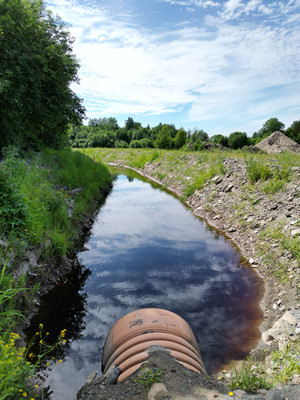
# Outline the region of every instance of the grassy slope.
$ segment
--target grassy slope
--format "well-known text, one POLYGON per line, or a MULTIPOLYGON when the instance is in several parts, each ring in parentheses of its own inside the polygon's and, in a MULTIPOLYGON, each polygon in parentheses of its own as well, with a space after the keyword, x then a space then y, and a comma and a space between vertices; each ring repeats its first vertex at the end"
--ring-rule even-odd
POLYGON ((28 255, 34 254, 39 263, 34 268, 39 280, 52 272, 47 266, 63 259, 75 250, 76 240, 80 232, 83 218, 96 209, 95 199, 102 200, 108 191, 111 183, 111 178, 106 167, 100 163, 96 163, 82 154, 69 151, 56 151, 48 150, 39 154, 27 154, 25 158, 19 157, 15 149, 11 149, 0 166, 0 258, 2 266, 0 273, 0 399, 34 398, 34 389, 27 386, 28 377, 34 375, 35 366, 26 360, 28 350, 17 346, 19 336, 14 333, 14 329, 26 311, 19 307, 31 298, 34 288, 29 288, 26 275, 21 273, 20 265, 29 264, 28 255), (81 188, 78 194, 72 194, 71 189, 81 188))
MULTIPOLYGON (((241 151, 212 151, 190 152, 153 149, 115 149, 90 148, 79 150, 97 161, 110 162, 128 166, 137 169, 143 169, 149 163, 156 167, 153 173, 147 173, 153 178, 161 181, 164 186, 179 188, 185 200, 198 189, 202 187, 205 182, 210 181, 213 176, 224 174, 225 170, 223 162, 227 158, 231 158, 245 161, 248 165, 252 160, 252 172, 250 167, 248 176, 250 181, 250 174, 251 172, 258 177, 251 182, 255 184, 261 176, 255 174, 255 167, 259 168, 265 169, 270 164, 275 164, 279 166, 281 170, 286 171, 285 176, 273 176, 273 179, 268 179, 268 183, 274 184, 274 194, 276 191, 276 185, 279 180, 286 179, 291 168, 300 166, 300 155, 294 154, 283 154, 275 155, 259 154, 255 153, 253 154, 241 151)), ((280 184, 278 184, 278 191, 280 188, 280 184)))

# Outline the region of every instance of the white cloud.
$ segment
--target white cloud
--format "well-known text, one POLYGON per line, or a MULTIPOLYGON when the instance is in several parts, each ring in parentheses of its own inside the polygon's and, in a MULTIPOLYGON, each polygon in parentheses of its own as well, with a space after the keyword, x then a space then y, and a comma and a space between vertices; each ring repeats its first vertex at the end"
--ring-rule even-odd
MULTIPOLYGON (((299 80, 299 32, 295 8, 299 1, 290 1, 284 6, 285 23, 269 25, 268 14, 277 19, 284 2, 268 3, 268 7, 260 0, 228 0, 219 15, 205 18, 207 25, 198 26, 190 24, 166 30, 153 31, 115 17, 102 8, 97 8, 66 1, 55 0, 55 9, 63 19, 72 24, 71 33, 77 38, 73 48, 81 64, 80 74, 81 84, 73 87, 85 101, 89 117, 96 117, 100 115, 133 114, 161 114, 180 111, 183 107, 190 108, 189 119, 195 121, 230 118, 233 114, 242 113, 249 115, 250 104, 259 100, 259 92, 275 87, 296 87, 299 80), (246 15, 255 13, 267 19, 259 24, 237 23, 233 25, 226 21, 236 20, 241 14, 246 15)), ((205 6, 206 1, 187 0, 180 2, 184 5, 205 6)), ((288 102, 295 97, 294 88, 284 103, 288 102)), ((265 104, 274 102, 269 99, 265 104)))
POLYGON ((230 19, 238 18, 240 16, 241 12, 242 4, 242 0, 228 0, 224 5, 224 10, 222 13, 222 17, 227 20, 230 19))
POLYGON ((220 2, 211 0, 162 0, 160 1, 171 3, 169 4, 175 5, 184 6, 189 8, 190 6, 203 7, 201 8, 214 7, 218 7, 220 6, 220 2))

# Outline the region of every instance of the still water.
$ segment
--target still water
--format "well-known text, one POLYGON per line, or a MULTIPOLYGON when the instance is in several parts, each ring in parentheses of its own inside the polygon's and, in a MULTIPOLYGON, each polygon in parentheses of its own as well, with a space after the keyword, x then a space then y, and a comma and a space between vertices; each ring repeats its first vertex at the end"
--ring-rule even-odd
POLYGON ((64 361, 51 367, 46 383, 51 385, 54 400, 72 400, 76 398, 76 391, 84 384, 87 377, 94 369, 100 372, 102 349, 106 335, 114 323, 124 315, 138 308, 149 307, 163 308, 175 312, 186 320, 192 327, 202 353, 204 363, 209 373, 216 371, 228 361, 242 357, 254 346, 259 336, 258 325, 261 319, 261 311, 258 305, 263 293, 262 282, 246 264, 237 250, 229 241, 198 218, 173 196, 142 180, 124 175, 119 175, 114 184, 113 190, 98 215, 85 250, 79 256, 82 266, 75 266, 73 272, 65 278, 65 282, 44 297, 39 314, 32 320, 31 331, 35 332, 37 324, 42 321, 47 328, 58 332, 66 327, 68 343, 65 350, 58 349, 56 356, 64 361))

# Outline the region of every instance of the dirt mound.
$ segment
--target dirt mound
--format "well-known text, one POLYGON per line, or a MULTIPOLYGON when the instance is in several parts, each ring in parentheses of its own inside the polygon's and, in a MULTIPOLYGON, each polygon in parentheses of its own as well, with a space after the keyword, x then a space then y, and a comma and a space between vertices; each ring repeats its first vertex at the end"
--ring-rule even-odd
POLYGON ((153 376, 154 371, 161 371, 161 381, 165 388, 165 393, 160 393, 153 396, 145 389, 148 383, 150 387, 157 380, 150 378, 146 379, 141 368, 128 378, 120 383, 114 384, 105 384, 101 377, 97 378, 86 384, 80 389, 77 395, 77 400, 147 400, 152 399, 171 400, 195 400, 202 399, 204 400, 216 398, 225 400, 226 394, 230 390, 228 386, 220 380, 215 377, 210 377, 197 373, 186 368, 180 364, 164 349, 157 350, 149 351, 149 356, 146 362, 147 371, 149 372, 149 377, 153 376))
POLYGON ((291 139, 289 138, 280 131, 275 131, 277 132, 274 132, 269 136, 254 146, 260 150, 264 151, 268 153, 280 153, 285 151, 297 153, 300 153, 300 145, 291 139))

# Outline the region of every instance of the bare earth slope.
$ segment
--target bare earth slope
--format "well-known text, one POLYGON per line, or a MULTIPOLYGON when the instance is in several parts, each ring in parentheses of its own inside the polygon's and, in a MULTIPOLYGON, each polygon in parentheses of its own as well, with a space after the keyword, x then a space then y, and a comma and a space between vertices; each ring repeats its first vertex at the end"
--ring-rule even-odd
POLYGON ((260 150, 265 151, 268 153, 280 153, 286 151, 292 152, 295 153, 300 153, 300 145, 279 131, 275 131, 277 132, 274 132, 269 136, 254 146, 260 150))

